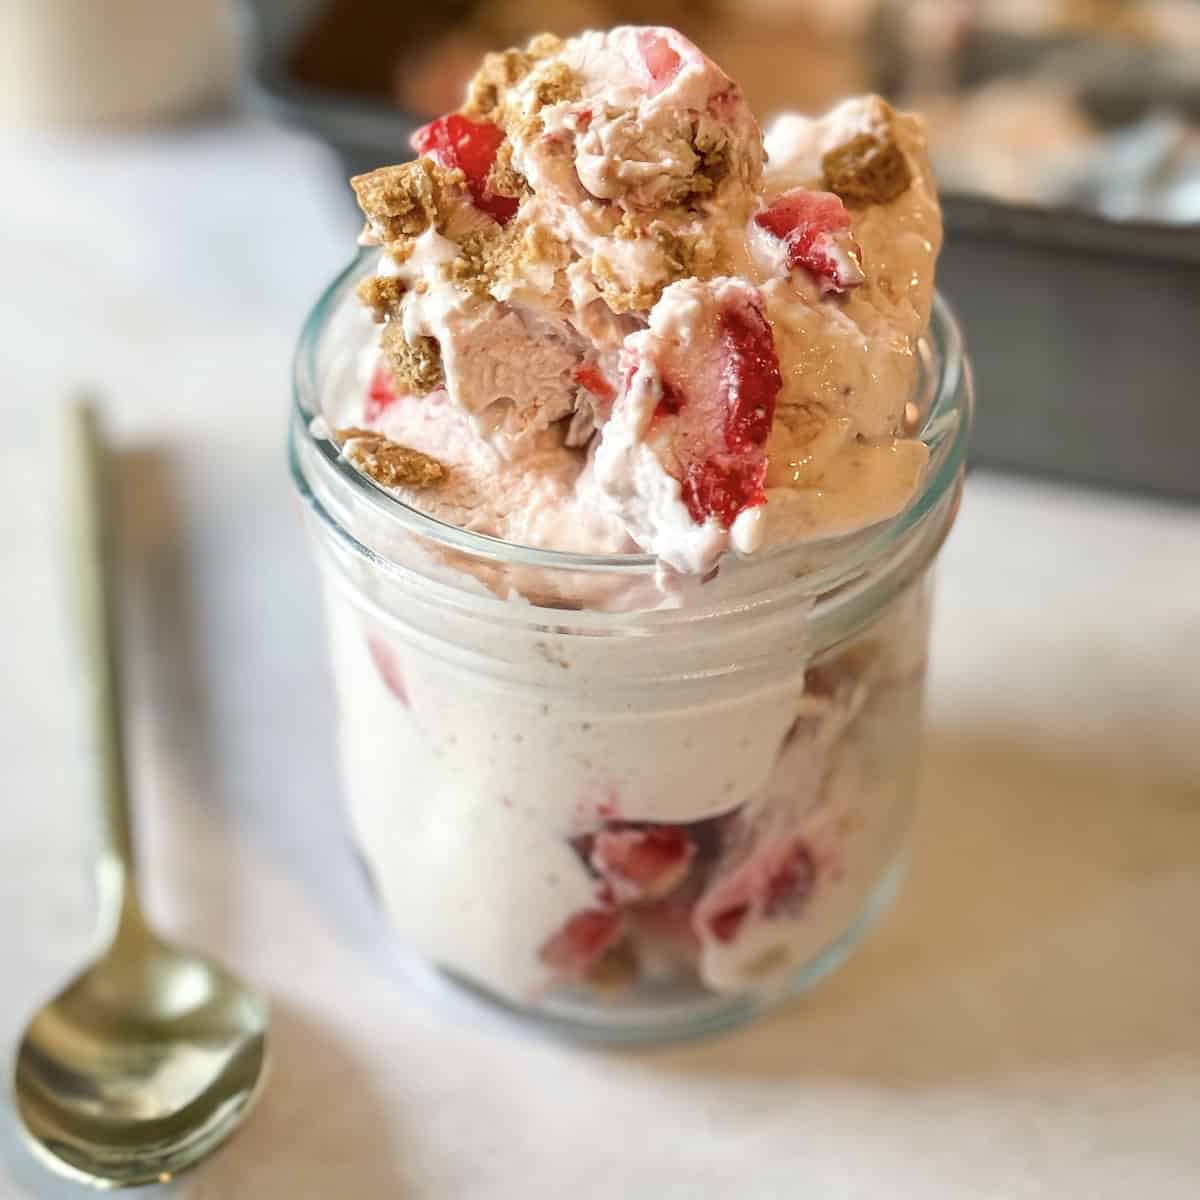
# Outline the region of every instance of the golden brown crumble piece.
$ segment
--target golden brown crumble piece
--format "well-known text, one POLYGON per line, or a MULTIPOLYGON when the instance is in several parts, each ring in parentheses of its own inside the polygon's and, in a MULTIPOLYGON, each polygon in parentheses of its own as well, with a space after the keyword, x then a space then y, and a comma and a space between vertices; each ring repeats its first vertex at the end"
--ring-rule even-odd
POLYGON ((526 280, 534 273, 533 268, 549 264, 556 269, 565 265, 569 256, 565 245, 539 227, 533 226, 522 228, 514 223, 509 226, 470 231, 459 239, 459 254, 449 267, 449 276, 453 282, 480 296, 489 295, 494 287, 501 282, 526 280))
POLYGON ((446 168, 427 158, 423 157, 401 165, 385 167, 353 178, 351 182, 361 208, 367 218, 370 232, 380 236, 387 242, 396 242, 402 238, 418 236, 431 226, 440 232, 444 227, 449 214, 460 197, 465 178, 460 170, 446 168))
POLYGON ((376 323, 381 323, 396 311, 406 290, 405 284, 399 279, 393 276, 374 276, 363 280, 356 286, 356 295, 363 305, 371 309, 376 323))
POLYGON ((426 395, 444 385, 444 376, 439 345, 435 338, 421 336, 412 341, 407 338, 400 323, 390 320, 382 333, 380 341, 396 381, 408 393, 415 396, 426 395))
POLYGON ((512 143, 506 138, 498 149, 493 164, 486 181, 486 188, 495 194, 519 199, 531 190, 527 181, 512 165, 512 143))
POLYGON ((336 429, 334 438, 341 446, 343 456, 365 474, 385 487, 408 487, 420 489, 438 485, 448 477, 448 470, 442 463, 428 455, 396 443, 371 430, 355 427, 336 429))
POLYGON ((480 68, 469 82, 466 102, 461 112, 474 121, 489 121, 503 126, 505 93, 519 82, 541 60, 557 52, 561 48, 562 40, 551 34, 540 34, 531 39, 524 50, 515 48, 487 54, 480 68))
POLYGON ((821 160, 824 187, 850 204, 885 204, 901 195, 911 184, 912 176, 908 161, 889 126, 881 130, 862 133, 826 153, 821 160))
POLYGON ((582 93, 581 82, 574 72, 563 63, 557 61, 538 70, 533 90, 533 94, 539 108, 550 105, 579 99, 582 93))
POLYGON ((697 192, 714 190, 729 173, 731 162, 731 149, 728 136, 718 123, 710 117, 704 116, 697 121, 691 144, 700 160, 696 175, 697 192))
POLYGON ((504 113, 504 124, 510 135, 530 141, 540 136, 543 131, 542 109, 550 105, 579 98, 582 93, 580 81, 572 70, 560 61, 532 67, 532 84, 531 91, 534 103, 528 111, 504 113))
POLYGON ((449 276, 453 282, 480 296, 488 295, 491 287, 508 268, 516 253, 514 231, 497 227, 493 229, 469 231, 459 239, 459 254, 450 265, 449 276))
POLYGON ((605 301, 614 312, 621 313, 650 310, 659 299, 665 287, 676 281, 694 276, 704 278, 712 274, 716 265, 717 247, 711 236, 679 232, 659 221, 651 222, 649 226, 642 225, 637 214, 628 212, 614 231, 614 236, 621 240, 653 240, 659 248, 663 274, 656 282, 627 287, 617 279, 608 263, 603 259, 594 257, 592 264, 593 273, 605 301))

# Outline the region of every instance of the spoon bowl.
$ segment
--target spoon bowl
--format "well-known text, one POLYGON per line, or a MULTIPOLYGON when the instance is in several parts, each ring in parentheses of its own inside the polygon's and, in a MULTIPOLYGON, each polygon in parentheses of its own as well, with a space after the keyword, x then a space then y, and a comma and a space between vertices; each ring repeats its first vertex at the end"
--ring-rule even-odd
POLYGON ((256 1097, 264 1076, 267 1041, 266 1003, 215 963, 170 946, 145 931, 135 947, 122 938, 105 957, 83 972, 33 1017, 19 1046, 14 1081, 18 1112, 35 1153, 57 1172, 105 1189, 164 1181, 212 1151, 239 1124, 256 1097))

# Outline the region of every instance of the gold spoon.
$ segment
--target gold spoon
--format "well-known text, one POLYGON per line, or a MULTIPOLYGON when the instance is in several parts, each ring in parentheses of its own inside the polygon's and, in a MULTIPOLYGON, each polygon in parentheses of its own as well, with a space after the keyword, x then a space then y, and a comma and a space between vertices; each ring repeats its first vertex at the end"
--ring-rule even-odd
POLYGON ((268 1020, 265 1000, 217 964, 163 942, 147 925, 138 901, 123 737, 108 483, 102 441, 94 409, 80 402, 69 409, 67 474, 82 646, 88 663, 88 689, 98 746, 104 841, 98 865, 101 956, 32 1018, 19 1047, 14 1078, 15 1104, 33 1152, 54 1171, 102 1189, 165 1182, 215 1149, 242 1120, 256 1096, 265 1070, 268 1020))

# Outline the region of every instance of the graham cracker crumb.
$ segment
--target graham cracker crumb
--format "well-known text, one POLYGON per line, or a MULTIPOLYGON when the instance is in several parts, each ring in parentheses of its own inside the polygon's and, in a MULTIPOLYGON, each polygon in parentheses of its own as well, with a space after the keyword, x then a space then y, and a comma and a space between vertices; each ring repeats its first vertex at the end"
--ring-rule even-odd
POLYGON ((510 48, 503 51, 486 54, 480 68, 468 83, 466 101, 462 110, 463 114, 473 120, 500 123, 497 119, 501 114, 505 92, 527 74, 533 64, 528 55, 517 48, 510 48))
POLYGON ((406 290, 404 283, 398 278, 393 276, 375 276, 363 280, 356 286, 356 295, 363 305, 371 309, 376 323, 381 323, 396 312, 406 290))
POLYGON ((498 226, 494 229, 474 230, 466 233, 459 241, 459 254, 450 265, 449 274, 452 281, 477 295, 487 295, 493 285, 508 267, 515 254, 515 235, 509 230, 498 226))
POLYGON ((692 141, 693 148, 700 160, 695 182, 697 194, 714 190, 730 172, 732 156, 728 135, 716 120, 706 115, 697 120, 692 141))
POLYGON ((908 160, 896 140, 889 125, 882 130, 858 134, 849 141, 827 152, 821 160, 825 189, 835 193, 846 202, 865 205, 888 203, 903 193, 912 183, 912 175, 908 160))
POLYGON ((659 248, 663 274, 655 282, 626 287, 615 276, 606 260, 593 257, 592 271, 603 297, 614 312, 623 313, 649 310, 657 302, 665 288, 676 281, 694 276, 702 278, 713 274, 719 253, 712 235, 682 233, 659 221, 653 221, 648 226, 640 224, 641 218, 638 213, 626 213, 613 235, 620 240, 653 240, 659 248))
POLYGON ((563 41, 555 35, 544 33, 531 38, 524 50, 515 47, 486 55, 480 68, 468 83, 466 101, 461 112, 475 121, 489 121, 505 127, 505 105, 506 93, 532 70, 538 62, 558 52, 563 41))
POLYGON ((512 166, 512 143, 507 138, 498 148, 495 159, 486 181, 486 189, 496 194, 519 199, 531 190, 527 180, 512 166))
POLYGON ((369 233, 389 243, 418 236, 431 226, 441 232, 450 212, 459 201, 466 178, 461 171, 444 167, 427 158, 419 158, 411 162, 379 169, 353 178, 351 182, 361 208, 367 218, 369 233))
POLYGON ((389 321, 381 336, 381 343, 396 381, 411 395, 424 396, 444 385, 444 377, 440 349, 436 338, 421 336, 412 341, 408 340, 399 321, 389 321))
POLYGON ((533 90, 533 96, 539 108, 550 105, 579 99, 582 93, 581 82, 574 72, 562 62, 555 62, 538 70, 533 90))
POLYGON ((541 110, 550 105, 577 99, 582 95, 581 82, 571 69, 561 62, 551 62, 533 68, 531 90, 532 104, 518 111, 514 108, 506 117, 506 126, 511 135, 530 142, 542 134, 544 126, 541 110))
POLYGON ((396 443, 371 430, 355 427, 335 430, 335 440, 340 444, 343 456, 365 474, 385 487, 407 487, 420 489, 438 485, 448 477, 448 470, 442 463, 428 455, 396 443))
POLYGON ((480 296, 486 296, 498 285, 505 282, 518 282, 529 278, 534 268, 548 264, 556 269, 566 265, 569 253, 565 245, 538 226, 520 227, 514 223, 506 227, 496 227, 468 232, 459 239, 459 255, 450 265, 449 276, 452 281, 480 296))

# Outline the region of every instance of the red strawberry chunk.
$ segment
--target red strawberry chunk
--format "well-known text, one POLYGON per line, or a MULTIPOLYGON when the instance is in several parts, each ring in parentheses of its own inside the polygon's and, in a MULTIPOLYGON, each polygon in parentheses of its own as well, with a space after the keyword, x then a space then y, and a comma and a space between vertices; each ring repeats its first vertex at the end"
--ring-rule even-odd
POLYGON ((559 930, 546 941, 539 952, 539 958, 545 965, 565 974, 580 975, 617 940, 622 930, 622 917, 615 909, 587 909, 572 915, 559 930))
POLYGON ((691 517, 700 524, 711 514, 727 529, 742 510, 765 502, 763 487, 767 465, 760 452, 768 438, 774 418, 775 404, 782 382, 772 331, 761 309, 755 303, 725 304, 718 319, 719 360, 718 393, 721 402, 723 449, 687 466, 681 485, 682 497, 691 517))
POLYGON ((593 362, 586 362, 575 368, 573 375, 576 382, 603 401, 610 402, 615 398, 615 390, 604 375, 597 364, 593 362))
POLYGON ((487 179, 505 135, 499 127, 489 122, 477 123, 457 113, 450 113, 420 128, 412 136, 411 145, 419 154, 428 155, 447 168, 463 170, 475 207, 505 225, 517 211, 519 200, 492 192, 487 179))
POLYGON ((774 417, 775 401, 782 382, 772 331, 762 311, 752 304, 727 306, 720 314, 720 346, 721 352, 720 383, 725 409, 724 437, 727 449, 736 453, 763 446, 767 441, 774 417))
POLYGON ((863 282, 864 277, 860 265, 861 251, 849 232, 852 221, 841 199, 832 193, 796 188, 777 196, 767 208, 754 217, 754 222, 784 243, 789 267, 806 269, 814 276, 823 291, 843 292, 863 282))
POLYGON ((674 888, 687 874, 695 849, 685 831, 675 826, 648 826, 603 831, 595 835, 591 848, 590 863, 613 887, 619 899, 626 900, 661 897, 674 888))
POLYGON ((726 945, 735 940, 752 914, 768 919, 797 914, 810 896, 816 881, 816 864, 808 847, 802 842, 768 845, 738 868, 717 881, 697 905, 693 920, 697 933, 726 945))
POLYGON ((690 465, 681 484, 681 496, 692 519, 701 525, 709 516, 714 516, 724 528, 728 528, 742 510, 763 504, 766 498, 763 486, 767 469, 766 459, 744 462, 725 455, 690 465))
POLYGON ((685 400, 683 395, 674 384, 664 377, 661 381, 661 397, 656 406, 654 414, 655 419, 677 415, 683 407, 685 400))
POLYGON ((375 369, 368 387, 364 408, 364 418, 368 424, 379 418, 383 413, 397 398, 391 374, 381 363, 375 369))
POLYGON ((767 879, 764 915, 769 917, 797 909, 806 901, 811 892, 816 879, 816 866, 810 851, 804 843, 796 843, 775 867, 767 879))
POLYGON ((368 648, 376 669, 388 690, 404 705, 408 706, 410 702, 405 682, 394 654, 386 642, 374 637, 368 637, 368 648))
POLYGON ((620 358, 623 396, 642 413, 651 402, 653 409, 641 432, 665 470, 678 481, 682 500, 692 520, 701 525, 712 518, 728 529, 741 511, 765 502, 766 453, 782 379, 771 325, 765 314, 762 293, 748 284, 731 280, 709 283, 692 280, 679 285, 699 311, 687 338, 640 329, 627 338, 620 358))
POLYGON ((638 44, 649 79, 648 95, 655 96, 665 89, 679 72, 682 64, 681 57, 662 34, 653 29, 642 29, 638 35, 638 44))
POLYGON ((750 909, 750 901, 735 901, 718 910, 708 917, 707 924, 712 937, 723 944, 728 944, 735 939, 750 909))

